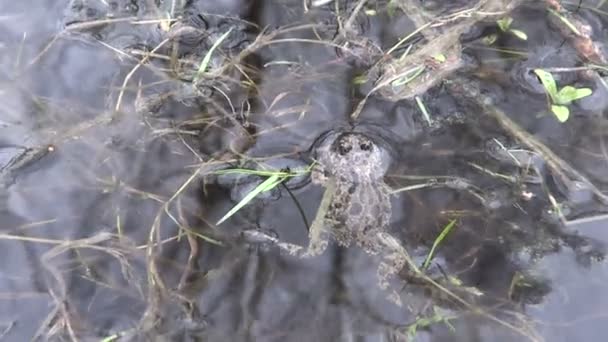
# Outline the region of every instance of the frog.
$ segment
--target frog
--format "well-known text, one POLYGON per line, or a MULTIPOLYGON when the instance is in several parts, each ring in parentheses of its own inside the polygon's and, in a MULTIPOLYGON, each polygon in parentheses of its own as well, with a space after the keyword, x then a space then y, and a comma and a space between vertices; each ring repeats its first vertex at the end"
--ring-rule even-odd
MULTIPOLYGON (((248 232, 249 236, 258 240, 271 241, 289 254, 301 258, 311 258, 323 254, 331 241, 335 241, 340 247, 347 248, 354 246, 359 247, 369 255, 381 259, 377 271, 378 285, 381 290, 388 291, 390 279, 397 276, 407 261, 407 254, 397 239, 388 233, 391 215, 390 187, 383 181, 390 165, 390 152, 363 132, 346 131, 329 134, 316 149, 316 163, 311 172, 311 183, 323 186, 326 190, 318 210, 317 215, 309 230, 309 245, 306 247, 283 242, 259 232, 248 232)), ((393 290, 386 297, 398 306, 402 306, 401 299, 397 291, 393 290)))

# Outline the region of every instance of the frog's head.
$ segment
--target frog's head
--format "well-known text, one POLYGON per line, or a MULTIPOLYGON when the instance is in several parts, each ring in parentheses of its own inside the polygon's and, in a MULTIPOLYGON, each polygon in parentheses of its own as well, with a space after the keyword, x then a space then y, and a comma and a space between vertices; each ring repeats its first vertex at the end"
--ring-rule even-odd
POLYGON ((347 132, 337 135, 325 151, 320 154, 320 161, 330 173, 350 181, 361 182, 375 181, 381 179, 387 171, 390 158, 388 152, 367 135, 357 132, 347 132))
POLYGON ((336 138, 331 147, 331 151, 341 156, 346 159, 359 159, 363 160, 369 158, 375 153, 377 153, 377 147, 373 141, 368 137, 362 134, 348 132, 350 133, 343 133, 336 138))

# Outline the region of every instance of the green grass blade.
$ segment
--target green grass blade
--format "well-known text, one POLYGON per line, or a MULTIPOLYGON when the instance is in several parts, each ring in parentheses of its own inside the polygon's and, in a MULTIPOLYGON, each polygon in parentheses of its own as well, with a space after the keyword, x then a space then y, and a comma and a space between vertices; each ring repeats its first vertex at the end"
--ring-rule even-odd
POLYGON ((425 120, 430 125, 432 125, 432 121, 427 109, 421 98, 419 96, 415 96, 415 99, 417 104, 419 108, 422 113, 425 120))
POLYGON ((294 169, 289 172, 281 171, 266 170, 244 169, 237 168, 233 169, 228 169, 218 170, 210 172, 210 173, 219 175, 234 174, 253 175, 269 177, 271 176, 286 177, 292 177, 302 175, 310 172, 310 168, 308 167, 304 169, 294 169))
POLYGON ((430 251, 425 260, 422 268, 425 269, 427 268, 434 255, 436 249, 441 243, 452 229, 456 222, 456 220, 454 219, 448 223, 443 229, 441 233, 439 235, 435 240, 430 251))
POLYGON ((392 86, 396 87, 404 85, 410 82, 423 73, 426 68, 423 66, 418 66, 411 69, 404 73, 404 75, 400 78, 392 82, 392 86))
POLYGON ((219 220, 215 225, 219 225, 232 216, 257 196, 261 193, 272 189, 272 188, 280 183, 281 177, 276 175, 272 175, 250 192, 238 203, 219 220))
POLYGON ((413 49, 414 44, 410 44, 399 58, 400 61, 404 59, 408 56, 411 51, 412 47, 413 49))
POLYGON ((200 65, 195 78, 195 82, 197 80, 205 73, 209 63, 212 55, 215 50, 222 42, 222 41, 226 39, 231 32, 233 28, 231 27, 228 31, 223 34, 211 47, 204 57, 200 65))
POLYGON ((284 176, 282 177, 278 177, 278 179, 272 183, 267 184, 263 190, 262 188, 262 192, 269 191, 276 187, 277 186, 289 177, 284 176))
POLYGON ((569 28, 577 35, 580 36, 581 34, 580 32, 569 20, 559 13, 551 9, 548 9, 548 11, 552 14, 556 16, 569 28))
POLYGON ((225 169, 223 170, 218 170, 211 172, 212 174, 223 175, 233 174, 252 175, 267 177, 274 176, 282 177, 285 176, 290 176, 290 173, 285 172, 281 171, 263 170, 245 169, 225 169))

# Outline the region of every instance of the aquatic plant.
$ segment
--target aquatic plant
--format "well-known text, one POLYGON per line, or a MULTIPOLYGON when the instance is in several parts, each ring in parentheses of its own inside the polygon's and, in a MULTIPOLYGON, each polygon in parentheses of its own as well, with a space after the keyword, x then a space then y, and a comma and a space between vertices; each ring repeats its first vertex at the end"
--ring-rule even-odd
POLYGON ((527 35, 524 31, 516 29, 511 28, 512 22, 513 22, 513 18, 509 17, 505 17, 505 18, 500 19, 496 22, 500 30, 505 33, 509 33, 524 41, 527 40, 527 35))
POLYGON ((552 74, 542 69, 535 69, 534 72, 539 78, 545 90, 551 101, 551 110, 558 120, 563 123, 568 120, 570 112, 567 106, 574 101, 588 96, 592 94, 592 90, 589 88, 578 88, 568 85, 558 90, 556 82, 552 74))
POLYGON ((251 191, 219 220, 215 225, 219 225, 228 219, 250 202, 260 194, 269 191, 273 189, 287 179, 291 177, 294 177, 310 171, 310 167, 305 170, 285 171, 267 171, 261 170, 239 169, 231 169, 216 171, 215 174, 226 174, 230 173, 245 174, 251 174, 261 176, 266 176, 268 177, 251 191))

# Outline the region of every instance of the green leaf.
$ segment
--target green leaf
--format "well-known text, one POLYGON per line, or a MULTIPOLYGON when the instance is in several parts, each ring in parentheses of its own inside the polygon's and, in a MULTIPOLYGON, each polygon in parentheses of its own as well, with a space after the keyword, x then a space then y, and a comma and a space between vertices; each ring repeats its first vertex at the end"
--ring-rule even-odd
POLYGON ((427 256, 423 264, 422 268, 425 269, 427 268, 434 255, 435 251, 435 250, 438 246, 445 238, 457 221, 454 219, 451 221, 444 227, 442 231, 439 235, 435 240, 428 255, 427 256))
POLYGON ((497 20, 497 24, 501 31, 506 32, 508 31, 510 26, 513 21, 514 20, 510 17, 508 17, 501 19, 497 20))
POLYGON ((525 41, 527 40, 527 34, 524 32, 520 30, 515 29, 511 29, 509 32, 516 36, 518 38, 525 41))
POLYGON ((195 81, 197 80, 205 73, 211 58, 211 56, 215 50, 222 42, 222 41, 226 39, 231 32, 233 28, 232 26, 228 31, 224 33, 221 37, 216 40, 204 57, 200 65, 196 75, 195 77, 195 81))
POLYGON ((592 89, 588 88, 578 88, 577 90, 576 88, 576 93, 572 100, 573 101, 589 96, 593 93, 592 89))
POLYGON ((433 56, 432 56, 437 62, 442 63, 446 61, 447 59, 445 55, 440 53, 433 56))
POLYGON ((562 105, 567 105, 574 101, 588 96, 592 94, 592 90, 589 88, 580 88, 580 89, 570 86, 565 86, 558 92, 557 96, 556 103, 562 105))
POLYGON ((272 175, 250 192, 238 203, 221 218, 215 225, 219 225, 232 216, 238 211, 251 201, 258 195, 263 192, 268 191, 279 184, 286 178, 276 175, 272 175))
POLYGON ((491 34, 482 38, 482 42, 487 45, 491 45, 496 42, 496 41, 498 37, 496 34, 491 34))
POLYGON ((534 69, 534 73, 538 76, 545 89, 547 93, 551 98, 554 103, 557 101, 557 86, 555 81, 552 75, 549 73, 541 69, 534 69))
POLYGON ((552 105, 551 108, 552 111, 558 120, 559 122, 563 123, 567 121, 569 117, 569 111, 568 107, 560 105, 552 105))

